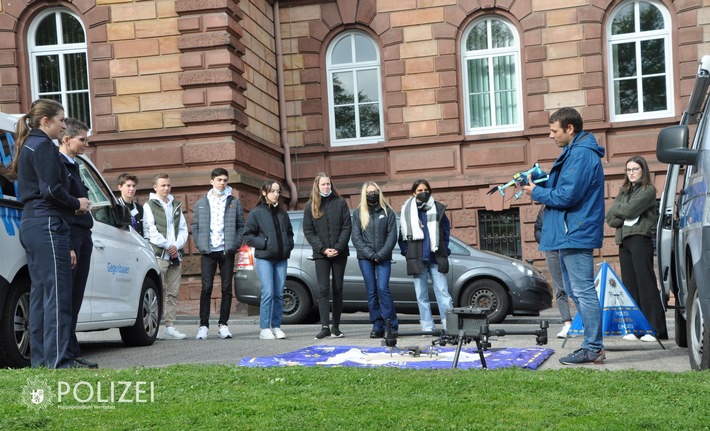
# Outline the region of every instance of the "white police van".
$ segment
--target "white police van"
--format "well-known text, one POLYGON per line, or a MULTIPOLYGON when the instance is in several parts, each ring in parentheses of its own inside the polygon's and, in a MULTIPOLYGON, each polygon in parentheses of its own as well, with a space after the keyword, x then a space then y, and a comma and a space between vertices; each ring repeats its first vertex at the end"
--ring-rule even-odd
MULTIPOLYGON (((130 225, 130 214, 127 208, 118 203, 108 185, 88 158, 79 156, 81 178, 89 190, 89 198, 93 204, 91 213, 95 221, 92 233, 94 246, 84 300, 78 319, 77 331, 91 331, 119 328, 122 340, 127 346, 144 346, 153 344, 156 338, 162 313, 162 284, 158 263, 148 244, 130 225)), ((0 113, 0 367, 23 367, 29 365, 29 296, 31 277, 27 265, 25 252, 19 240, 19 233, 22 205, 17 198, 17 186, 6 173, 12 159, 15 126, 18 116, 0 113)))
POLYGON ((675 298, 675 341, 678 346, 687 347, 691 366, 695 370, 710 369, 710 158, 710 121, 708 109, 708 89, 710 85, 710 56, 703 56, 691 95, 679 125, 665 128, 659 133, 656 153, 659 161, 670 164, 668 170, 660 205, 660 216, 657 232, 657 250, 659 275, 663 287, 662 292, 666 302, 672 290, 675 298), (690 143, 690 125, 696 125, 694 136, 690 143), (686 167, 684 173, 680 173, 682 166, 686 167))

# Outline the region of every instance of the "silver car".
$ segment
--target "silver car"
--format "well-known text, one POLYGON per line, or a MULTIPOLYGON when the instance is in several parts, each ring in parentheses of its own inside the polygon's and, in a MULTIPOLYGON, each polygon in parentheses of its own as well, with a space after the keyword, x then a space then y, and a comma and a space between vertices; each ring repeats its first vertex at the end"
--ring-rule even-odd
MULTIPOLYGON (((500 323, 508 314, 537 316, 541 310, 551 307, 552 295, 550 286, 540 271, 526 263, 494 253, 474 249, 452 235, 450 241, 450 270, 447 275, 449 288, 455 307, 472 306, 491 310, 488 318, 491 323, 500 323)), ((315 300, 317 285, 312 248, 307 242, 302 231, 303 212, 293 211, 288 213, 293 226, 295 246, 288 261, 287 278, 284 295, 283 324, 296 324, 317 319, 317 304, 315 300)), ((407 275, 405 259, 397 245, 393 252, 390 288, 398 314, 418 314, 418 310, 412 277, 407 275)), ((245 245, 239 251, 235 281, 238 301, 257 307, 260 303, 260 283, 254 264, 253 249, 245 245)), ((367 293, 357 261, 355 248, 350 242, 350 254, 344 279, 343 312, 368 311, 367 293)), ((438 312, 436 301, 432 300, 432 313, 438 312)), ((429 295, 433 300, 434 295, 430 282, 429 295)))

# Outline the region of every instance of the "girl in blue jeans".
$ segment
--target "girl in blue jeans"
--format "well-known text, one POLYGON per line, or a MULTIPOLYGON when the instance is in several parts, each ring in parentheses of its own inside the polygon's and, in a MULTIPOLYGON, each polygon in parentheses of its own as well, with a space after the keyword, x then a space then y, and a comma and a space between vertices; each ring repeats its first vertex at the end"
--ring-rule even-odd
POLYGON ((286 277, 287 262, 294 247, 292 226, 287 212, 279 206, 279 200, 281 193, 281 187, 279 183, 273 180, 266 180, 261 187, 261 195, 259 203, 250 213, 245 226, 243 237, 245 243, 254 248, 254 253, 256 260, 256 267, 261 283, 260 324, 260 339, 272 340, 286 338, 285 333, 280 329, 283 311, 283 295, 286 277))
POLYGON ((392 252, 397 240, 397 225, 395 212, 385 200, 380 188, 375 182, 367 182, 362 185, 360 206, 353 212, 352 235, 352 241, 357 253, 358 262, 363 276, 368 295, 368 305, 370 320, 373 326, 370 338, 382 338, 385 333, 386 322, 389 321, 391 330, 396 334, 398 330, 398 322, 394 304, 389 288, 392 252))

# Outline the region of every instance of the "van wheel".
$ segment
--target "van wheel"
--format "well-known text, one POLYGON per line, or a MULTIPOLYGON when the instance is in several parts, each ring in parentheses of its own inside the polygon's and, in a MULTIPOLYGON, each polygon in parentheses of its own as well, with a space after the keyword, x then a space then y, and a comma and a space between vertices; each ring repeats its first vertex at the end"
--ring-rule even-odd
POLYGON ((5 367, 17 368, 28 367, 30 363, 29 322, 30 300, 30 279, 20 278, 10 285, 10 289, 8 293, 8 299, 2 312, 2 319, 0 326, 0 366, 5 367))
POLYGON ((703 314, 697 292, 697 286, 694 273, 692 273, 688 285, 688 299, 686 312, 688 351, 691 368, 694 370, 706 370, 710 368, 710 329, 708 326, 710 322, 703 314))
POLYGON ((139 305, 135 324, 133 326, 120 328, 120 335, 125 345, 133 347, 138 346, 148 346, 153 344, 158 334, 159 324, 162 313, 162 296, 156 286, 154 281, 150 278, 146 278, 143 283, 139 305))
POLYGON ((296 324, 303 323, 308 317, 311 312, 312 306, 312 300, 307 288, 300 283, 293 280, 286 280, 285 285, 283 301, 283 310, 282 323, 287 324, 296 324))
POLYGON ((490 310, 487 318, 490 323, 499 323, 503 321, 507 315, 510 305, 510 300, 504 287, 499 283, 495 281, 487 279, 479 279, 467 286, 463 293, 461 303, 461 307, 474 307, 486 310, 490 310))

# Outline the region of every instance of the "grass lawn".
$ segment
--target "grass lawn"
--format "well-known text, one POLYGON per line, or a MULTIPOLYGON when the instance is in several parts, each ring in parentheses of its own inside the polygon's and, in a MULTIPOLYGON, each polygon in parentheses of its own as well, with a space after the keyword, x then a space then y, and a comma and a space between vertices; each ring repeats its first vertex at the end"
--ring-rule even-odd
POLYGON ((491 370, 423 370, 295 367, 263 369, 228 366, 183 365, 164 368, 139 368, 123 370, 0 370, 0 430, 294 430, 547 430, 691 430, 710 429, 710 372, 683 372, 600 371, 581 367, 561 370, 533 371, 517 369, 491 370), (28 406, 31 389, 46 387, 51 404, 44 403, 42 408, 28 406))

